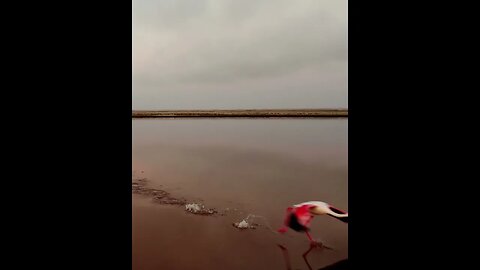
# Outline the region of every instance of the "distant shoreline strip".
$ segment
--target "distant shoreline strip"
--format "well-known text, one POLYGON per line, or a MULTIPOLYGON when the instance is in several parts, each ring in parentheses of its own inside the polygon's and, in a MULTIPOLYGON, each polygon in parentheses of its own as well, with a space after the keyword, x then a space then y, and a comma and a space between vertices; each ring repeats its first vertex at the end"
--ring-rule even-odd
POLYGON ((132 111, 132 118, 284 118, 324 118, 328 117, 343 118, 348 117, 348 109, 307 109, 275 110, 271 110, 265 109, 263 110, 172 110, 144 111, 136 110, 132 111))

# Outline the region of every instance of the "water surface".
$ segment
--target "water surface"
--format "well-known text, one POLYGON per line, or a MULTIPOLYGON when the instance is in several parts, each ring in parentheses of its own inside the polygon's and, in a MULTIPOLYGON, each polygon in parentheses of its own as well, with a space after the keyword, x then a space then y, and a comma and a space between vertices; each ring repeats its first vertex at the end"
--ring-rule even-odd
MULTIPOLYGON (((186 213, 181 207, 156 205, 147 198, 133 195, 133 269, 286 269, 284 256, 277 244, 287 247, 293 269, 309 269, 301 255, 310 248, 306 236, 292 231, 284 235, 275 234, 268 229, 268 225, 276 229, 281 225, 286 207, 296 203, 312 200, 326 201, 341 209, 348 210, 347 132, 348 120, 344 119, 159 119, 145 120, 133 120, 133 168, 135 177, 146 177, 153 188, 160 188, 189 201, 203 202, 207 206, 227 211, 225 216, 198 216, 186 213), (267 222, 256 220, 262 225, 255 230, 240 231, 231 226, 232 222, 238 222, 249 214, 265 216, 267 222)), ((320 249, 311 251, 307 258, 313 269, 317 269, 348 257, 348 225, 331 218, 322 216, 314 219, 312 226, 312 235, 333 247, 334 251, 320 249)))

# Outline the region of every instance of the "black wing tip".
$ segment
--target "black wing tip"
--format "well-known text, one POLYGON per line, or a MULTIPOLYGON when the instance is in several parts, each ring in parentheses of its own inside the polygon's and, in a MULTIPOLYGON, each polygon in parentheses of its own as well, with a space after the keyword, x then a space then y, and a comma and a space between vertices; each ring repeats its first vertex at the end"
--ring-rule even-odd
POLYGON ((294 213, 290 214, 289 222, 288 223, 288 227, 289 227, 295 231, 300 232, 305 231, 309 231, 309 227, 308 229, 307 227, 302 225, 298 220, 298 219, 294 213))

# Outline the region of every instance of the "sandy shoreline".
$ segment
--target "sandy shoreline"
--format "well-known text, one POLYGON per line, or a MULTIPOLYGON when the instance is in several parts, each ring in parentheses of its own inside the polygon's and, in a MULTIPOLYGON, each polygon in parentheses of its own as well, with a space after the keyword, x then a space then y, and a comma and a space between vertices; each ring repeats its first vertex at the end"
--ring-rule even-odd
POLYGON ((294 118, 299 117, 299 118, 322 117, 348 117, 348 109, 278 109, 274 110, 270 109, 260 109, 256 110, 132 110, 132 118, 198 118, 207 117, 230 118, 256 118, 281 117, 294 118))

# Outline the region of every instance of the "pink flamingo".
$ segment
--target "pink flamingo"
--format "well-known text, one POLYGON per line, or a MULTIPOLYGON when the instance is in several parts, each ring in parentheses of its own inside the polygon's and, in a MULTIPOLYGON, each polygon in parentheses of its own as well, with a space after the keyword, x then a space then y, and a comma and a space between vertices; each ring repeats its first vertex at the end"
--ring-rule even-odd
POLYGON ((298 232, 305 232, 312 245, 318 245, 318 243, 313 240, 309 233, 310 228, 309 227, 314 215, 328 215, 337 219, 345 223, 348 223, 348 213, 344 211, 338 209, 327 203, 319 201, 309 201, 288 207, 284 221, 284 226, 277 231, 281 233, 286 233, 288 228, 298 232))

